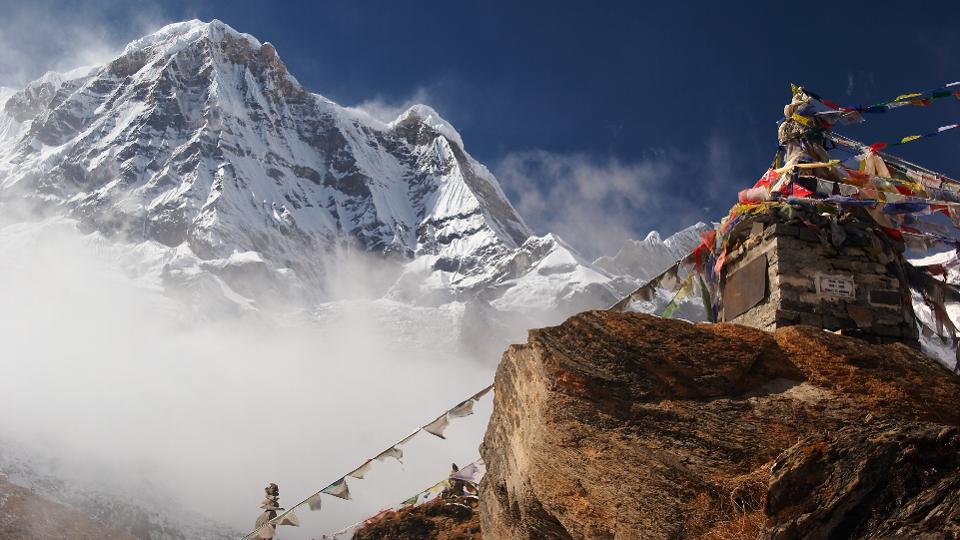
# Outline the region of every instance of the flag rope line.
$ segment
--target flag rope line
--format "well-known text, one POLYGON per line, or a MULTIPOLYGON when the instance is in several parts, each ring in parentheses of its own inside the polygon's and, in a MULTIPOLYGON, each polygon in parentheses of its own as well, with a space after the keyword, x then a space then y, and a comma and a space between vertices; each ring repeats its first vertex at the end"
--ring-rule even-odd
MULTIPOLYGON (((384 512, 401 510, 409 506, 416 506, 416 503, 404 504, 415 497, 418 498, 445 480, 440 480, 421 490, 414 495, 405 499, 393 507, 382 510, 376 514, 367 517, 353 524, 347 526, 335 532, 321 535, 321 539, 335 538, 339 535, 344 534, 353 528, 363 524, 370 519, 379 515, 384 512)), ((470 464, 474 464, 482 459, 478 458, 470 464)), ((445 478, 448 480, 450 475, 445 478)))
MULTIPOLYGON (((428 430, 430 426, 469 403, 475 403, 493 389, 494 385, 492 383, 449 409, 432 421, 418 428, 408 435, 388 447, 373 458, 369 459, 334 482, 312 494, 262 525, 258 527, 243 537, 243 540, 249 539, 267 527, 281 522, 283 518, 321 494, 331 495, 324 492, 342 482, 346 485, 346 479, 350 474, 358 471, 373 461, 390 457, 401 458, 386 454, 393 450, 399 450, 397 447, 408 442, 423 430, 440 438, 445 438, 442 434, 438 434, 428 430)), ((461 416, 472 414, 472 405, 470 405, 470 412, 461 416)), ((346 491, 349 497, 349 490, 346 491)))

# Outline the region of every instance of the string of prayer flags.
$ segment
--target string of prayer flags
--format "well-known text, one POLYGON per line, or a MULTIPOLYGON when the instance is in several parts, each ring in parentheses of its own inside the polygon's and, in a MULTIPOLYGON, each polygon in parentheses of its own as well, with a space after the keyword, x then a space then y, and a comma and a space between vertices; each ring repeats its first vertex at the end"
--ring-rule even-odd
MULTIPOLYGON (((445 439, 444 431, 449 424, 451 418, 462 418, 473 414, 476 403, 494 388, 494 384, 490 384, 468 398, 460 402, 427 425, 418 428, 374 457, 366 460, 359 466, 332 484, 313 494, 277 517, 248 534, 245 539, 258 534, 267 527, 274 527, 279 524, 299 526, 299 520, 292 510, 305 505, 315 512, 322 509, 322 495, 334 496, 346 500, 351 500, 350 488, 347 483, 347 478, 364 479, 373 467, 375 461, 383 462, 390 457, 402 462, 403 456, 403 450, 399 447, 408 443, 422 431, 445 439)), ((424 492, 430 494, 438 486, 447 487, 449 480, 444 480, 439 484, 430 488, 424 492)), ((345 534, 349 528, 333 535, 345 534)))
POLYGON ((806 93, 827 107, 830 110, 817 112, 816 115, 823 118, 840 120, 845 116, 859 117, 860 113, 874 114, 885 113, 893 109, 908 106, 929 106, 934 100, 952 96, 960 99, 960 82, 953 82, 941 87, 920 92, 913 92, 899 95, 895 98, 867 106, 860 105, 846 106, 841 106, 834 102, 804 89, 806 93))
POLYGON ((402 502, 401 505, 404 506, 420 505, 433 499, 440 495, 444 490, 449 488, 450 484, 449 479, 444 479, 439 482, 402 502))
POLYGON ((960 124, 949 124, 938 128, 934 131, 928 133, 911 135, 903 137, 899 140, 891 143, 885 142, 877 142, 869 145, 869 148, 874 151, 878 151, 886 148, 898 146, 910 143, 919 140, 938 136, 943 133, 957 128, 960 124))
POLYGON ((351 498, 350 492, 345 477, 320 491, 322 493, 333 496, 346 500, 350 500, 351 498))
MULTIPOLYGON (((482 458, 465 466, 458 471, 450 474, 448 478, 440 481, 399 503, 400 508, 419 505, 434 499, 451 486, 451 480, 458 480, 478 485, 487 471, 482 458)), ((337 532, 323 535, 320 538, 334 538, 355 530, 360 526, 369 524, 396 510, 398 508, 384 508, 377 513, 354 524, 344 528, 337 532)), ((482 394, 487 393, 483 390, 482 394)))

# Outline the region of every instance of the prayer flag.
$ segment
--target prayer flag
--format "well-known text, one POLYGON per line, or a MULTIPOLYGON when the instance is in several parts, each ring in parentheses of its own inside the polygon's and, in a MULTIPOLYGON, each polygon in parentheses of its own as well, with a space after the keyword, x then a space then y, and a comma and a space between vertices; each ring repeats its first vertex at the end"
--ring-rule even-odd
POLYGON ((398 461, 402 461, 403 453, 397 446, 393 446, 377 455, 374 459, 380 461, 384 461, 388 458, 393 458, 398 461))
POLYGON ((478 484, 482 478, 486 471, 484 461, 481 459, 464 467, 450 476, 450 479, 456 479, 478 484))
POLYGON ((366 462, 356 469, 348 474, 348 476, 358 479, 364 479, 365 475, 371 470, 373 462, 369 458, 366 462))
POLYGON ((305 501, 308 506, 309 506, 310 510, 315 511, 321 510, 322 506, 322 500, 321 493, 317 492, 305 501))
POLYGON ((345 477, 320 491, 323 493, 347 500, 351 500, 351 497, 345 477))
POLYGON ((271 524, 278 525, 301 526, 298 518, 292 509, 288 512, 284 513, 270 521, 271 524))
POLYGON ((449 424, 448 414, 445 413, 421 429, 440 438, 445 440, 444 431, 449 424))
POLYGON ((476 402, 472 399, 468 399, 448 411, 449 416, 453 418, 458 418, 468 416, 473 414, 473 409, 476 402))

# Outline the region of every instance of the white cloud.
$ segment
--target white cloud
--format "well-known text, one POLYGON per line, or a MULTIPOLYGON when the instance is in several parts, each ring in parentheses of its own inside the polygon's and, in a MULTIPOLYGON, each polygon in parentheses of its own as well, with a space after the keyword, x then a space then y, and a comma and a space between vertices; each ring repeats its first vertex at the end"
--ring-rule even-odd
MULTIPOLYGON (((318 316, 321 323, 240 319, 196 320, 166 297, 152 280, 125 275, 119 262, 131 254, 92 235, 80 235, 69 222, 0 224, 0 355, 0 457, 18 440, 37 463, 58 463, 56 475, 82 486, 94 485, 122 497, 155 499, 159 507, 172 508, 160 493, 170 494, 177 504, 244 530, 257 517, 264 484, 275 481, 281 488, 282 503, 290 505, 320 489, 491 381, 496 362, 479 362, 458 351, 455 305, 445 312, 356 300, 323 306, 318 316)), ((314 538, 397 503, 444 476, 451 460, 461 464, 475 459, 490 403, 487 399, 474 416, 452 423, 447 441, 421 435, 407 449, 403 467, 394 462, 379 464, 366 480, 350 482, 355 501, 326 500, 324 512, 302 512, 303 529, 284 532, 284 538, 314 538)), ((368 265, 346 262, 334 282, 360 296, 379 273, 368 265)))
POLYGON ((0 86, 19 87, 49 71, 65 72, 78 67, 100 64, 116 56, 127 42, 156 29, 163 24, 159 8, 153 2, 145 1, 136 3, 136 9, 124 8, 122 25, 104 22, 112 19, 106 14, 115 12, 118 6, 102 2, 83 2, 69 6, 49 4, 45 2, 18 2, 5 4, 0 22, 0 86))
MULTIPOLYGON (((497 164, 495 172, 520 214, 539 233, 554 232, 589 257, 615 253, 627 238, 642 238, 650 228, 667 233, 705 218, 685 186, 691 183, 685 175, 691 168, 687 161, 666 152, 660 152, 645 160, 628 162, 613 158, 597 158, 582 154, 559 154, 541 150, 509 154, 497 164)), ((719 161, 723 149, 719 146, 711 149, 709 161, 719 161)))
POLYGON ((393 99, 380 95, 356 105, 352 108, 362 111, 368 114, 372 117, 383 122, 388 123, 392 121, 412 106, 419 104, 425 104, 429 105, 435 101, 430 92, 425 88, 422 87, 415 90, 410 96, 400 99, 393 99))

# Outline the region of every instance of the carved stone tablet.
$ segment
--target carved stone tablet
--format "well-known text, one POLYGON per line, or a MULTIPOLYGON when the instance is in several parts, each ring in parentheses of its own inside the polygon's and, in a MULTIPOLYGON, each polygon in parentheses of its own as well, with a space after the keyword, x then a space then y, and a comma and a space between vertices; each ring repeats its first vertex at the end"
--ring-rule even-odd
POLYGON ((766 297, 767 283, 767 254, 762 254, 738 269, 727 277, 723 290, 723 320, 729 321, 744 313, 762 301, 766 297))

